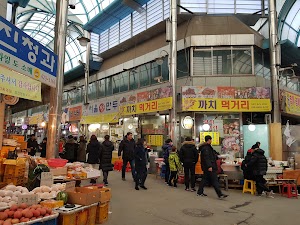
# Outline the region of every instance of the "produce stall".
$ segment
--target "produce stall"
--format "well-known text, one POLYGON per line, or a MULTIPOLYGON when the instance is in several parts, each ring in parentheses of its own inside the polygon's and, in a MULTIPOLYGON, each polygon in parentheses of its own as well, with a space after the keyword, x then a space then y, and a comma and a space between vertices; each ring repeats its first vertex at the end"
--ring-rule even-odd
POLYGON ((95 185, 83 187, 76 186, 76 182, 86 179, 96 178, 100 176, 100 171, 91 168, 86 164, 77 162, 73 163, 68 163, 61 159, 46 160, 42 158, 36 158, 28 157, 20 157, 16 159, 3 159, 0 167, 3 175, 3 183, 1 183, 0 196, 0 225, 22 224, 47 225, 63 225, 67 224, 82 225, 88 225, 101 224, 107 221, 111 196, 111 189, 103 187, 103 185, 95 185), (17 181, 22 176, 27 178, 18 183, 17 181))

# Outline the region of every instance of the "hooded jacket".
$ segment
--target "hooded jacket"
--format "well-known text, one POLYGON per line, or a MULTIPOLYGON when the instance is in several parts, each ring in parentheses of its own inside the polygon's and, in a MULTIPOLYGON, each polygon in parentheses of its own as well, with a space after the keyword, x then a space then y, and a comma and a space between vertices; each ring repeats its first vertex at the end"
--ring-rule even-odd
POLYGON ((178 171, 182 169, 182 167, 178 154, 175 152, 171 152, 169 156, 169 159, 170 171, 178 171))
POLYGON ((102 149, 102 145, 96 140, 97 141, 93 141, 88 144, 87 147, 88 158, 87 163, 92 164, 98 164, 100 160, 100 153, 102 149))
POLYGON ((136 145, 134 152, 135 166, 135 168, 137 171, 146 168, 148 161, 146 154, 147 149, 142 145, 136 145))
POLYGON ((128 160, 133 160, 134 158, 135 143, 134 139, 131 139, 130 141, 126 138, 124 138, 121 142, 119 146, 118 156, 121 156, 121 153, 123 159, 128 160), (123 152, 123 155, 122 153, 123 152))
POLYGON ((164 162, 167 163, 168 163, 169 157, 172 147, 170 144, 165 143, 162 147, 163 153, 164 162))
POLYGON ((251 180, 255 179, 254 178, 253 175, 253 171, 252 167, 247 165, 247 166, 245 165, 249 163, 252 157, 252 149, 249 149, 247 152, 247 154, 245 158, 242 163, 241 168, 243 171, 244 179, 251 180))
POLYGON ((192 141, 185 141, 184 143, 183 141, 183 146, 181 148, 179 153, 180 159, 183 164, 193 163, 196 164, 198 160, 199 157, 198 152, 196 148, 195 143, 192 141))
POLYGON ((108 140, 107 140, 102 143, 102 148, 100 154, 100 169, 102 169, 104 171, 112 171, 113 169, 113 164, 111 163, 112 159, 112 153, 114 149, 114 146, 112 142, 108 140))
POLYGON ((261 149, 256 149, 252 154, 252 156, 250 162, 246 164, 248 166, 246 167, 252 168, 253 172, 253 175, 266 175, 266 174, 268 167, 268 162, 264 154, 264 151, 261 149))
POLYGON ((68 139, 66 143, 64 148, 65 148, 64 158, 70 161, 71 162, 75 161, 76 159, 76 154, 77 156, 76 152, 77 154, 78 145, 73 138, 69 139, 68 139))
POLYGON ((217 158, 214 150, 210 144, 206 143, 205 143, 201 145, 199 149, 201 153, 201 166, 203 171, 206 172, 207 172, 209 168, 212 168, 213 171, 218 171, 218 168, 216 160, 217 158))

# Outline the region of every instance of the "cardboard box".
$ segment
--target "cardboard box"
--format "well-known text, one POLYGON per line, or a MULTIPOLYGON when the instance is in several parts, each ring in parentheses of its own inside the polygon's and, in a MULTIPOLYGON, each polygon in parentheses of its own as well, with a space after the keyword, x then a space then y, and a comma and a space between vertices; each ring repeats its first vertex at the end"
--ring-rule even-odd
POLYGON ((76 204, 87 206, 96 203, 98 203, 100 198, 100 192, 95 190, 83 187, 77 187, 73 190, 69 190, 67 191, 68 197, 68 203, 75 204, 76 204))
POLYGON ((58 168, 50 168, 50 172, 54 173, 53 174, 53 176, 58 176, 62 175, 66 176, 67 174, 67 167, 60 167, 58 168))
POLYGON ((18 142, 24 142, 25 141, 25 137, 22 135, 10 135, 9 138, 12 139, 16 140, 18 142))
POLYGON ((110 201, 111 199, 112 194, 111 193, 111 188, 105 188, 107 187, 100 188, 96 186, 88 186, 90 187, 85 187, 92 190, 96 190, 99 191, 100 196, 99 201, 101 203, 105 203, 110 201))

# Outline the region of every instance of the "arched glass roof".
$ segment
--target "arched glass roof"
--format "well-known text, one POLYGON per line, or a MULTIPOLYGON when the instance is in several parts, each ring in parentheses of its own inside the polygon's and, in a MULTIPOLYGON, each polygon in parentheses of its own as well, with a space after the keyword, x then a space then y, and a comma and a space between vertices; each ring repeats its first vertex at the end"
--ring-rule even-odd
POLYGON ((300 32, 300 0, 295 0, 291 7, 289 9, 287 14, 286 14, 285 18, 281 18, 281 26, 280 39, 283 40, 288 39, 299 47, 300 47, 300 38, 299 40, 300 32))
MULTIPOLYGON (((66 47, 65 68, 65 72, 79 65, 79 60, 85 62, 85 54, 86 48, 79 45, 77 37, 83 34, 83 28, 81 27, 116 0, 77 0, 75 10, 69 9, 68 14, 68 25, 66 47)), ((56 8, 56 0, 30 0, 30 1, 26 8, 18 7, 17 26, 29 35, 44 45, 53 50, 54 46, 54 32, 56 8)))

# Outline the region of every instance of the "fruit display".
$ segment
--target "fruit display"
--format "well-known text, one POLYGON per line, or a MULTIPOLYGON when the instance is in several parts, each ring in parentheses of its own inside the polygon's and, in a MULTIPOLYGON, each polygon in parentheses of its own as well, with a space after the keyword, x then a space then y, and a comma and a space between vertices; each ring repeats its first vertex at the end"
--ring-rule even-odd
POLYGON ((18 197, 23 194, 28 194, 29 192, 27 188, 25 187, 12 185, 8 185, 2 190, 0 190, 0 208, 2 208, 14 205, 15 204, 18 202, 18 197))
POLYGON ((64 203, 65 205, 67 202, 68 196, 66 192, 61 191, 61 192, 58 193, 56 197, 56 200, 62 200, 64 203))
POLYGON ((51 210, 53 209, 43 207, 39 204, 30 206, 24 203, 23 203, 19 205, 13 204, 10 208, 5 210, 5 211, 0 212, 0 225, 10 225, 15 224, 32 221, 38 219, 46 217, 54 214, 55 213, 51 210))
POLYGON ((59 183, 57 184, 53 184, 51 187, 45 186, 38 187, 32 190, 32 193, 37 194, 40 199, 52 199, 56 198, 57 194, 60 192, 65 190, 66 185, 64 182, 63 184, 59 183))

